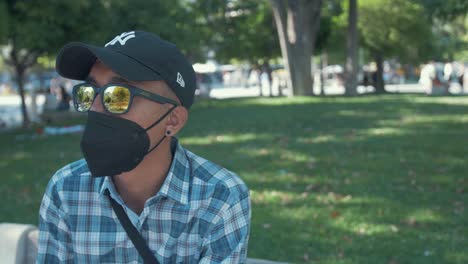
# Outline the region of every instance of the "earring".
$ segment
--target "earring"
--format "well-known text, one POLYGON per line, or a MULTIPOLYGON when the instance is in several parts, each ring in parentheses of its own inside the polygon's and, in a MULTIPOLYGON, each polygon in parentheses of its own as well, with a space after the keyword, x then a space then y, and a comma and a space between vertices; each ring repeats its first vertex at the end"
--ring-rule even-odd
POLYGON ((166 131, 166 135, 168 135, 168 137, 171 133, 171 131, 166 131))

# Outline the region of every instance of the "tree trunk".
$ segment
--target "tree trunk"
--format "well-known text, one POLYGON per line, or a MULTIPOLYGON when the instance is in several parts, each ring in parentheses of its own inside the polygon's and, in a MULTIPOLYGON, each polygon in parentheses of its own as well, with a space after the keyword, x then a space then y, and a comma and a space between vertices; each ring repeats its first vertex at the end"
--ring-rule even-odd
POLYGON ((322 0, 271 0, 274 18, 277 27, 281 50, 286 70, 289 74, 288 83, 288 88, 292 91, 292 95, 313 95, 313 86, 312 67, 311 60, 314 48, 315 39, 319 26, 322 0))
POLYGON ((37 57, 40 52, 18 52, 14 39, 13 40, 11 46, 11 50, 7 54, 2 56, 4 62, 13 69, 18 87, 18 91, 21 98, 21 108, 23 119, 23 127, 28 127, 30 123, 30 119, 29 119, 25 100, 24 81, 26 70, 33 66, 36 62, 37 57))
POLYGON ((281 97, 283 96, 282 87, 283 89, 282 82, 281 77, 280 79, 278 76, 278 96, 281 97))
POLYGON ((266 72, 268 80, 269 96, 270 97, 274 97, 273 92, 273 82, 272 69, 268 61, 269 61, 269 59, 265 59, 264 62, 264 71, 266 72))
POLYGON ((376 76, 375 81, 374 88, 375 86, 375 92, 379 94, 386 93, 384 85, 383 74, 383 57, 381 52, 377 51, 378 52, 374 52, 374 58, 376 62, 377 68, 376 76))
POLYGON ((320 95, 323 96, 325 95, 325 88, 326 74, 324 71, 328 64, 328 57, 326 51, 323 51, 320 58, 320 66, 321 70, 320 73, 320 95))
POLYGON ((357 94, 357 87, 358 83, 357 79, 358 69, 358 55, 357 57, 358 49, 358 43, 357 20, 357 0, 349 0, 348 24, 347 35, 347 52, 345 70, 345 94, 348 96, 352 96, 357 94))
MULTIPOLYGON (((269 87, 269 95, 270 97, 274 97, 273 92, 272 80, 273 79, 269 78, 269 83, 268 81, 269 85, 268 83, 269 87)), ((270 75, 271 77, 271 74, 270 75)))
POLYGON ((23 127, 26 128, 28 127, 30 122, 26 106, 25 96, 24 87, 24 70, 20 65, 16 65, 15 67, 16 73, 17 82, 18 86, 18 90, 21 98, 21 108, 23 119, 23 127))

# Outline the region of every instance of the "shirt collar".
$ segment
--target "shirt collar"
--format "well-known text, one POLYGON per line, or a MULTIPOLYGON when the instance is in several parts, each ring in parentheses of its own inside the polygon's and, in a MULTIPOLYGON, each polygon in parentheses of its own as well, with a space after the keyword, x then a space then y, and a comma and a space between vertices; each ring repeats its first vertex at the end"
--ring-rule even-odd
MULTIPOLYGON (((182 204, 187 204, 188 200, 190 183, 190 174, 191 168, 184 149, 183 149, 176 138, 172 137, 171 144, 171 149, 174 153, 172 163, 164 182, 159 191, 155 196, 164 196, 182 204)), ((110 176, 105 176, 100 189, 100 194, 105 194, 106 190, 115 195, 117 192, 113 182, 110 176)), ((153 197, 149 199, 155 198, 153 197)))

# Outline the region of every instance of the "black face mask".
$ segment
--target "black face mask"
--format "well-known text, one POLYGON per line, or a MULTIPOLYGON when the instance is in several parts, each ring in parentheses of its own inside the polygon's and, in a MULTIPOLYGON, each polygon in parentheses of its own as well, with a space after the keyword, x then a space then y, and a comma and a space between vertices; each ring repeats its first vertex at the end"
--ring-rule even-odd
POLYGON ((88 111, 88 117, 84 132, 81 141, 81 149, 90 171, 93 177, 108 176, 113 176, 125 172, 130 171, 137 167, 144 157, 158 146, 167 136, 163 136, 155 146, 148 151, 150 144, 150 140, 148 136, 147 131, 162 121, 175 107, 173 107, 149 127, 145 129, 134 122, 129 120, 92 111, 88 111))

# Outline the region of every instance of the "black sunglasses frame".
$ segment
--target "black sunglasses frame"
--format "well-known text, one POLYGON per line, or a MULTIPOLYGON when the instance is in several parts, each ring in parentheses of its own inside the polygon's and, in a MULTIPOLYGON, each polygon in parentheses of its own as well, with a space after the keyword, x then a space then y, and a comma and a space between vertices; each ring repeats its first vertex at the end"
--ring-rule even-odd
POLYGON ((101 94, 101 102, 106 112, 111 113, 109 114, 119 115, 127 113, 130 109, 132 105, 134 96, 140 96, 155 102, 162 104, 170 104, 174 106, 179 106, 179 103, 173 100, 159 95, 154 93, 149 92, 140 88, 126 84, 110 83, 106 85, 99 88, 92 84, 87 82, 74 85, 72 92, 73 97, 73 101, 75 109, 79 112, 85 113, 89 111, 91 108, 85 111, 78 111, 78 105, 77 98, 76 94, 79 88, 84 86, 93 88, 94 92, 94 97, 91 103, 91 107, 97 95, 101 94), (130 95, 129 104, 127 108, 124 112, 120 113, 114 113, 108 110, 104 102, 104 97, 103 95, 105 90, 110 87, 122 87, 127 89, 130 91, 130 95))

